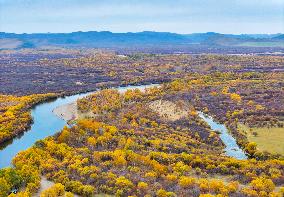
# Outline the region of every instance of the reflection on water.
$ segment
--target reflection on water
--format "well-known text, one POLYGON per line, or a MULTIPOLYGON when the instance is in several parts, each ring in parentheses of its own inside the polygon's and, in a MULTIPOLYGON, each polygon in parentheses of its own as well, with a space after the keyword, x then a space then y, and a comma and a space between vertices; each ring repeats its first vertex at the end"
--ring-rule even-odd
MULTIPOLYGON (((88 93, 78 94, 70 96, 67 96, 43 103, 37 105, 33 108, 31 113, 34 121, 30 129, 18 136, 12 140, 5 142, 0 149, 0 168, 6 167, 11 165, 11 161, 14 156, 19 152, 24 150, 30 147, 37 141, 45 138, 54 134, 62 129, 66 123, 66 122, 58 117, 52 112, 56 107, 70 103, 75 101, 80 98, 85 97, 93 92, 88 93)), ((120 92, 124 92, 129 89, 134 89, 136 88, 142 90, 151 87, 158 86, 158 84, 153 84, 149 85, 133 86, 129 86, 114 88, 119 90, 120 92)))
POLYGON ((237 159, 247 159, 247 157, 244 151, 240 148, 236 142, 235 138, 232 137, 229 133, 225 125, 215 122, 212 117, 208 116, 201 112, 199 112, 199 117, 200 117, 210 126, 212 130, 219 131, 220 133, 220 137, 226 147, 225 150, 226 155, 229 156, 233 157, 237 159))

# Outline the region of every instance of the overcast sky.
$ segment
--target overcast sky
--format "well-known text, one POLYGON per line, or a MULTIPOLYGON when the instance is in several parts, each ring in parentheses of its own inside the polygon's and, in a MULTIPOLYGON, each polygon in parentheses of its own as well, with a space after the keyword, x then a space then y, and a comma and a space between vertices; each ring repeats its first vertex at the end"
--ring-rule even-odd
POLYGON ((100 31, 125 32, 154 31, 184 33, 208 32, 231 33, 235 34, 248 33, 284 33, 284 0, 0 0, 0 31, 5 32, 25 33, 48 32, 100 31))

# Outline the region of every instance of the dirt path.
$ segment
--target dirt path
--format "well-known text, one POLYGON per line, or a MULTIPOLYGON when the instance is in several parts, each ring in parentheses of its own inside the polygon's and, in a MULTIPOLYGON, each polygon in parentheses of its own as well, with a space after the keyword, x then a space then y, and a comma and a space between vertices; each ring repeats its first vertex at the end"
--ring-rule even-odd
MULTIPOLYGON (((41 184, 40 189, 36 192, 38 193, 33 194, 32 197, 40 197, 40 193, 45 190, 49 188, 55 184, 55 183, 46 179, 46 177, 42 176, 41 177, 41 184)), ((74 197, 81 197, 78 195, 74 194, 74 197)))
POLYGON ((46 179, 46 177, 42 176, 41 177, 41 184, 40 188, 37 193, 36 193, 31 196, 35 197, 39 197, 41 192, 45 190, 54 185, 54 182, 52 182, 46 179))

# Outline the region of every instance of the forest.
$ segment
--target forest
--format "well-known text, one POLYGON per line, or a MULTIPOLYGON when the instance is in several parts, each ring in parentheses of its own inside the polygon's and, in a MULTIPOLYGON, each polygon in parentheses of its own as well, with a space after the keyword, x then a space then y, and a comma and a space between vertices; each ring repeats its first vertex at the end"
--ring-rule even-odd
POLYGON ((0 90, 0 144, 26 130, 32 122, 30 111, 36 104, 61 96, 100 89, 102 89, 76 101, 79 118, 71 121, 60 131, 54 135, 38 141, 31 147, 18 153, 12 162, 12 166, 0 170, 0 197, 12 196, 27 197, 32 196, 40 190, 42 176, 56 184, 41 192, 41 197, 70 196, 152 196, 163 197, 186 196, 217 197, 230 196, 258 196, 281 197, 284 193, 284 150, 282 138, 284 130, 284 56, 225 55, 143 54, 124 55, 94 50, 87 50, 83 52, 69 50, 37 53, 31 51, 16 52, 8 57, 3 51, 0 57, 0 68, 3 72, 4 79, 10 79, 0 90), (226 126, 248 158, 242 160, 227 156, 224 151, 225 145, 220 137, 219 131, 213 130, 199 115, 200 111, 226 126), (150 84, 155 83, 160 85, 143 91, 138 89, 128 90, 123 93, 107 87, 134 84, 150 84), (19 70, 26 71, 20 74, 19 70))
POLYGON ((133 84, 143 84, 167 82, 178 78, 182 78, 191 73, 230 72, 236 73, 245 72, 283 72, 284 68, 284 56, 230 55, 202 54, 198 55, 178 54, 145 54, 141 53, 128 55, 120 54, 115 52, 99 50, 74 50, 66 49, 64 50, 47 50, 40 51, 34 50, 12 51, 0 51, 0 65, 1 81, 0 92, 3 94, 10 94, 20 96, 34 94, 56 93, 65 95, 96 90, 98 88, 102 88, 133 84))
MULTIPOLYGON (((254 145, 248 142, 244 145, 250 160, 238 160, 222 155, 222 143, 216 133, 210 129, 197 115, 197 110, 203 107, 201 100, 199 105, 194 105, 196 99, 189 99, 195 91, 210 87, 215 83, 220 87, 220 81, 225 79, 234 81, 237 76, 222 76, 218 79, 209 75, 207 79, 202 75, 203 81, 195 77, 164 84, 161 88, 155 88, 149 89, 144 93, 138 90, 128 91, 123 95, 114 90, 104 90, 78 101, 78 110, 85 112, 91 110, 94 116, 90 118, 78 120, 71 128, 66 127, 59 133, 52 137, 39 141, 31 148, 18 154, 13 161, 15 168, 13 172, 4 169, 3 175, 11 179, 18 176, 18 182, 25 182, 26 188, 21 195, 36 191, 39 184, 40 176, 43 175, 57 183, 57 187, 52 188, 46 193, 56 191, 65 193, 57 188, 63 188, 67 191, 86 196, 103 193, 124 196, 134 195, 139 196, 208 196, 212 195, 227 196, 281 196, 283 180, 283 172, 284 164, 281 157, 272 155, 260 156, 254 145), (177 108, 185 111, 185 115, 177 115, 178 119, 159 114, 156 101, 160 101, 162 107, 164 101, 170 102, 177 108)), ((214 94, 217 100, 223 99, 227 102, 239 103, 240 108, 247 103, 246 98, 234 93, 228 88, 221 88, 220 98, 214 94)), ((252 109, 248 109, 252 114, 259 110, 258 104, 254 104, 252 109)), ((243 111, 239 120, 245 122, 248 117, 243 111)), ((255 80, 248 75, 243 79, 255 80)), ((227 122, 233 121, 230 113, 227 122)), ((225 114, 229 114, 230 106, 226 105, 228 110, 225 114)), ((273 121, 266 124, 275 123, 273 121)))

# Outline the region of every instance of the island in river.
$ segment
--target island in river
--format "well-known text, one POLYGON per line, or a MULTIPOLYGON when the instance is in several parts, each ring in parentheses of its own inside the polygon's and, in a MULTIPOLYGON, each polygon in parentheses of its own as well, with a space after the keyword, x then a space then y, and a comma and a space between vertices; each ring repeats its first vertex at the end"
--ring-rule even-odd
MULTIPOLYGON (((220 137, 222 141, 225 145, 225 152, 227 156, 234 157, 238 159, 247 159, 245 152, 237 145, 236 141, 229 133, 225 125, 215 122, 212 117, 205 115, 201 112, 199 112, 199 117, 203 119, 213 130, 221 132, 220 137)), ((167 117, 167 119, 174 121, 182 118, 187 116, 188 112, 186 110, 178 108, 174 103, 167 101, 158 100, 160 101, 149 103, 149 107, 161 115, 159 116, 167 117)), ((54 114, 62 119, 67 122, 70 121, 75 120, 79 118, 91 118, 95 116, 95 114, 91 112, 86 113, 82 113, 78 110, 77 101, 70 103, 56 107, 53 111, 54 114)))
MULTIPOLYGON (((97 194, 105 194, 125 196, 132 195, 142 195, 159 196, 163 195, 196 196, 210 194, 214 195, 247 196, 251 194, 260 195, 264 194, 273 195, 280 191, 283 184, 283 161, 280 155, 262 152, 257 148, 257 144, 249 141, 246 137, 246 131, 238 131, 238 123, 245 124, 247 128, 271 126, 281 128, 281 116, 283 109, 281 101, 283 97, 282 90, 283 76, 281 72, 270 73, 268 68, 263 72, 242 72, 241 65, 250 58, 230 57, 226 60, 234 59, 241 61, 240 65, 225 64, 221 66, 208 65, 203 67, 202 74, 197 72, 186 74, 183 69, 195 70, 195 66, 158 66, 159 70, 152 69, 142 71, 150 78, 158 72, 174 71, 170 76, 178 79, 146 91, 126 91, 123 95, 113 89, 61 98, 51 102, 38 105, 32 111, 34 122, 31 129, 20 138, 15 140, 0 152, 2 166, 8 166, 14 156, 12 168, 6 168, 1 171, 1 176, 5 175, 4 180, 8 180, 9 170, 16 174, 25 186, 25 192, 31 192, 33 186, 38 188, 41 175, 50 181, 57 183, 67 191, 81 195, 90 196, 97 194), (66 128, 66 121, 54 115, 53 110, 67 120, 79 118, 66 128), (234 154, 228 155, 236 151, 246 156, 242 158, 234 154), (91 114, 82 118, 79 114, 91 114), (219 132, 213 129, 217 124, 219 132), (258 185, 266 185, 259 189, 258 185), (204 117, 199 114, 203 111, 204 117), (23 180, 22 177, 31 177, 23 180), (79 102, 74 103, 79 98, 79 102)), ((147 57, 149 61, 164 61, 168 58, 176 61, 187 62, 188 56, 177 56, 147 57)), ((265 59, 273 65, 281 65, 281 58, 255 58, 253 62, 265 59)), ((215 61, 225 61, 226 57, 207 56, 215 61)), ((139 78, 142 67, 136 65, 134 73, 139 78)), ((69 64, 77 65, 76 60, 70 60, 69 64)), ((142 56, 135 56, 130 58, 141 60, 142 56)), ((12 188, 19 187, 9 182, 12 188)), ((201 60, 205 57, 199 57, 194 61, 201 60)))
MULTIPOLYGON (((166 190, 171 185, 171 191, 179 196, 191 196, 204 194, 207 190, 198 190, 196 194, 196 189, 205 187, 203 184, 219 187, 218 191, 208 190, 213 193, 224 194, 231 188, 230 194, 237 195, 251 191, 251 185, 256 181, 264 181, 270 184, 272 179, 275 181, 268 192, 277 192, 281 186, 281 182, 276 182, 272 177, 261 177, 248 181, 251 173, 244 173, 248 171, 252 173, 257 169, 264 167, 262 172, 269 176, 272 167, 276 172, 281 172, 281 160, 269 160, 259 161, 239 157, 239 153, 228 156, 236 148, 241 149, 226 129, 222 130, 220 135, 209 127, 215 128, 212 122, 219 127, 225 127, 219 123, 214 123, 212 118, 203 117, 198 113, 201 109, 206 110, 198 105, 192 105, 194 99, 190 99, 195 84, 189 85, 190 81, 186 79, 163 84, 159 87, 150 88, 145 91, 129 90, 122 94, 117 89, 105 89, 81 98, 77 101, 77 113, 92 113, 96 116, 77 120, 69 127, 65 127, 53 136, 37 142, 35 146, 17 155, 14 160, 14 164, 20 168, 28 164, 39 168, 42 175, 55 182, 63 184, 67 190, 80 195, 107 194, 116 194, 121 191, 123 195, 138 194, 142 192, 155 195, 161 192, 170 192, 166 190), (159 182, 160 190, 156 188, 152 181, 159 182), (147 191, 141 188, 141 184, 148 187, 147 191), (227 191, 219 190, 224 187, 227 191), (113 189, 106 190, 106 186, 113 189), (104 184, 101 180, 107 180, 104 184), (172 181, 177 181, 173 185, 172 181), (189 190, 188 187, 194 188, 189 190)), ((68 110, 68 104, 63 110, 68 110)), ((248 157, 252 157, 248 151, 248 157)))

